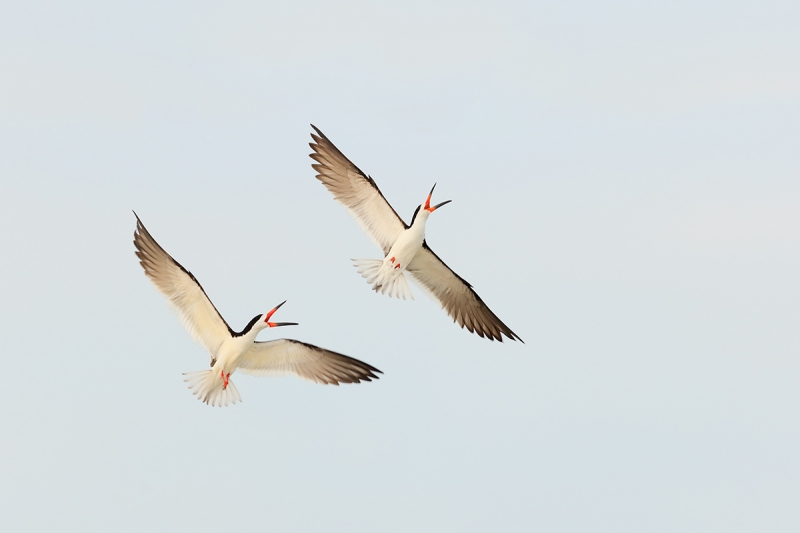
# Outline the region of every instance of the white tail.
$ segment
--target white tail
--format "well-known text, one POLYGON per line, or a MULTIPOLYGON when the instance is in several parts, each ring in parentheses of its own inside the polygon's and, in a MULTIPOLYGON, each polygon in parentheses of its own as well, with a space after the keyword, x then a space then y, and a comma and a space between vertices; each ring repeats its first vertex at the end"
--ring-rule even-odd
POLYGON ((377 278, 383 262, 382 260, 370 259, 352 259, 353 262, 359 273, 371 284, 373 284, 377 278))
POLYGON ((229 379, 227 388, 223 388, 224 382, 217 372, 213 369, 207 370, 183 373, 186 377, 184 381, 188 383, 190 389, 200 400, 209 405, 222 407, 242 401, 242 399, 233 381, 229 379))
POLYGON ((382 294, 386 294, 391 297, 395 297, 405 299, 414 299, 409 285, 403 272, 395 269, 391 265, 385 266, 386 260, 368 259, 353 259, 352 261, 360 274, 373 286, 373 290, 382 294))

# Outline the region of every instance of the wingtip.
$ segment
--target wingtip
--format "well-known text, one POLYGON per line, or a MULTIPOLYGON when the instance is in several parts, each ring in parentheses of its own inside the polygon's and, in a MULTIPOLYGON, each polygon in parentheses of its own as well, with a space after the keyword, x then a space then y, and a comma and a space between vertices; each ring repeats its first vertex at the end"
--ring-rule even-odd
POLYGON ((524 344, 526 343, 520 337, 506 326, 499 331, 499 333, 493 334, 490 336, 491 340, 498 340, 500 343, 507 339, 513 341, 518 341, 524 344))
POLYGON ((136 218, 136 227, 134 233, 134 242, 135 244, 137 240, 142 232, 142 231, 146 232, 147 231, 144 226, 141 220, 136 212, 132 210, 132 211, 136 218))
POLYGON ((490 340, 497 340, 502 343, 503 341, 507 339, 513 341, 518 341, 525 345, 525 343, 519 336, 509 329, 506 331, 501 331, 496 337, 487 335, 490 340), (505 338, 504 340, 504 336, 505 334, 505 338))

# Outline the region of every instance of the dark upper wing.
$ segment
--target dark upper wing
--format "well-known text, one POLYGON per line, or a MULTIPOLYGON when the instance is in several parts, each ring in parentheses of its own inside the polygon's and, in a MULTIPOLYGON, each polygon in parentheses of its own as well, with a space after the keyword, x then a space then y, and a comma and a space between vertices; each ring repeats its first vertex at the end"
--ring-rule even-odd
POLYGON ((306 343, 289 339, 280 339, 266 342, 255 342, 252 347, 240 360, 238 371, 259 376, 279 375, 292 373, 309 380, 324 384, 355 383, 380 378, 375 374, 382 372, 370 365, 356 359, 306 343))
POLYGON ((137 215, 137 225, 134 237, 136 253, 146 274, 157 288, 166 298, 185 328, 196 341, 208 349, 213 356, 220 344, 231 337, 233 332, 212 303, 195 277, 170 256, 151 236, 137 215))
POLYGON ((492 312, 472 288, 470 284, 454 272, 423 242, 423 247, 417 253, 407 267, 407 271, 415 281, 434 297, 457 323, 482 337, 503 342, 502 334, 513 340, 522 340, 492 312))
POLYGON ((323 183, 336 199, 346 207, 362 228, 383 251, 387 254, 397 238, 407 227, 405 223, 386 200, 372 178, 368 177, 343 155, 329 139, 318 129, 312 125, 317 134, 311 134, 314 142, 309 145, 315 151, 309 156, 316 161, 312 166, 317 173, 316 178, 323 183))

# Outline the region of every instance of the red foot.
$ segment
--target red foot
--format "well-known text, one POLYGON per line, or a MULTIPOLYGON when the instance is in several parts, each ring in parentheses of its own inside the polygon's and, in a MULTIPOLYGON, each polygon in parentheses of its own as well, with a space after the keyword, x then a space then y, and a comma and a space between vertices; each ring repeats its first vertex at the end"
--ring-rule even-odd
POLYGON ((392 263, 394 263, 396 258, 395 257, 391 257, 391 259, 390 259, 392 263))
POLYGON ((401 268, 400 264, 398 262, 395 267, 397 269, 401 268))
POLYGON ((224 391, 227 387, 229 382, 230 373, 225 374, 222 370, 220 374, 223 381, 223 389, 224 391))

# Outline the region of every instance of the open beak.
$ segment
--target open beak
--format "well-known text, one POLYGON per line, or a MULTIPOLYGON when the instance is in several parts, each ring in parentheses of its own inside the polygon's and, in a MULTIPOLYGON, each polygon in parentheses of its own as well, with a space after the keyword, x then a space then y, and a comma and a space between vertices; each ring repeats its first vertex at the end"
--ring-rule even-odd
POLYGON ((269 322, 269 320, 274 313, 282 306, 286 303, 286 299, 285 301, 281 303, 268 312, 264 322, 270 327, 276 327, 294 325, 298 325, 298 323, 284 322, 269 322))
POLYGON ((433 191, 435 188, 436 184, 434 184, 425 202, 424 209, 432 213, 434 211, 444 205, 451 202, 451 200, 444 201, 432 207, 430 206, 430 202, 433 191))

